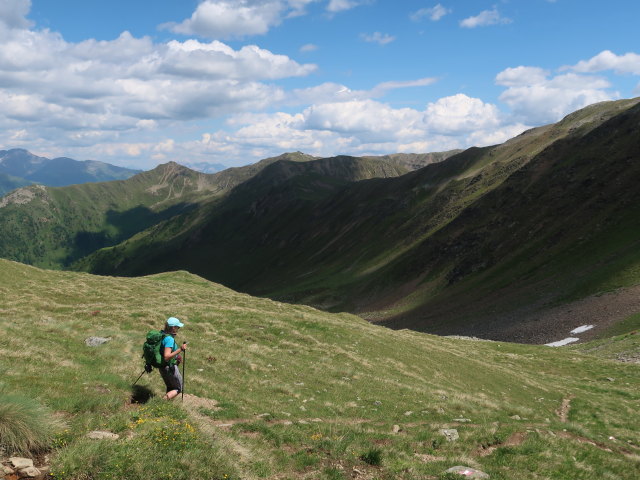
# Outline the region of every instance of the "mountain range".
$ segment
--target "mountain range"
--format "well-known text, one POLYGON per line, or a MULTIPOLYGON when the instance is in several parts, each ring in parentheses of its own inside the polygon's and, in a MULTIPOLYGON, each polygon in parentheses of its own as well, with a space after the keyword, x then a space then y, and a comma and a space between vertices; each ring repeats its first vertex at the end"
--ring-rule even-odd
POLYGON ((26 150, 22 149, 12 149, 8 150, 0 150, 0 197, 14 189, 33 183, 51 186, 64 186, 82 183, 126 179, 141 171, 115 166, 107 163, 91 160, 79 161, 64 157, 51 159, 34 155, 26 150))
MULTIPOLYGON (((249 166, 205 175, 171 163, 122 181, 60 188, 25 187, 0 200, 0 228, 9 234, 0 239, 0 256, 40 266, 77 269, 107 275, 134 276, 173 270, 186 270, 240 291, 335 311, 349 311, 390 327, 538 343, 552 340, 568 325, 549 320, 545 313, 556 307, 640 284, 640 162, 640 99, 600 103, 575 112, 558 123, 532 129, 500 145, 441 154, 316 158, 298 152, 268 159, 249 166)), ((612 311, 606 322, 617 321, 612 311)))

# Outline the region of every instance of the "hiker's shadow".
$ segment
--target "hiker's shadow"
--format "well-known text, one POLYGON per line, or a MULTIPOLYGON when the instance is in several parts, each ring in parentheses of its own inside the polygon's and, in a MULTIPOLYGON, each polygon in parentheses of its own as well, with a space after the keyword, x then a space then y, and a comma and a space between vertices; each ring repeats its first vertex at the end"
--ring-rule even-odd
POLYGON ((148 402, 154 395, 153 391, 146 386, 134 385, 132 388, 131 404, 144 404, 148 402))

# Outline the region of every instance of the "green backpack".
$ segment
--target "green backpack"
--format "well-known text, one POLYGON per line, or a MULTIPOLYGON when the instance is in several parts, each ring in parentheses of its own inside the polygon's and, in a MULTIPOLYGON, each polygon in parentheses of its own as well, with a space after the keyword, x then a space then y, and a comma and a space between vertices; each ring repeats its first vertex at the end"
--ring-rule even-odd
MULTIPOLYGON (((145 360, 146 364, 156 368, 160 368, 167 365, 164 361, 162 353, 162 342, 165 337, 170 335, 158 330, 150 330, 147 334, 145 343, 143 345, 143 354, 142 356, 145 360)), ((173 364, 170 360, 169 365, 173 364)))

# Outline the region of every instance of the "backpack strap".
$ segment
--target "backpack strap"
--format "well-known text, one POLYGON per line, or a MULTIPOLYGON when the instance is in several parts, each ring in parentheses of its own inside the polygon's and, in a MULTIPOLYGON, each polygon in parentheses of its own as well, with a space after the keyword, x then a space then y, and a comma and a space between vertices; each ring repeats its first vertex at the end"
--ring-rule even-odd
POLYGON ((172 335, 167 333, 166 334, 163 330, 163 337, 161 343, 161 348, 162 366, 172 366, 176 364, 176 362, 175 358, 173 358, 168 362, 165 361, 164 356, 164 339, 167 337, 172 337, 175 345, 175 339, 173 339, 172 335))

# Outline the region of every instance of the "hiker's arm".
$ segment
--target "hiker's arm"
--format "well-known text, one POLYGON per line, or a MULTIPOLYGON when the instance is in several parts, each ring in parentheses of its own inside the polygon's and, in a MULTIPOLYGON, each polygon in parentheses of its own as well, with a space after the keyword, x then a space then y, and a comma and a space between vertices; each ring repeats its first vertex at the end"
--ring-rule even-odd
POLYGON ((163 357, 165 361, 169 361, 170 360, 177 355, 186 350, 186 343, 182 343, 184 344, 177 350, 173 352, 171 352, 171 348, 170 347, 166 347, 164 348, 163 357))

